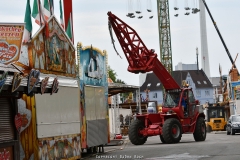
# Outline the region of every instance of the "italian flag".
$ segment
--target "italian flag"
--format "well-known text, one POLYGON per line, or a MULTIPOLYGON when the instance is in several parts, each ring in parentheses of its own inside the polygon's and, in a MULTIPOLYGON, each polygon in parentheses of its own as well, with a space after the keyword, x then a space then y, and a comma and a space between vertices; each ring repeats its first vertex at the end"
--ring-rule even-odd
POLYGON ((72 28, 72 21, 71 12, 70 15, 67 27, 66 32, 68 36, 71 40, 72 41, 73 41, 72 28))
POLYGON ((27 0, 25 15, 24 21, 25 23, 23 38, 23 42, 25 43, 29 41, 31 38, 32 28, 31 13, 30 0, 27 0))
POLYGON ((51 15, 50 8, 50 4, 48 0, 44 0, 43 3, 43 11, 44 19, 47 21, 51 15))
POLYGON ((64 26, 63 13, 62 8, 62 4, 61 0, 59 0, 60 12, 60 22, 63 29, 66 28, 64 26))
POLYGON ((71 40, 74 45, 74 39, 73 24, 72 6, 72 0, 63 0, 64 14, 64 18, 65 30, 68 36, 71 40))
POLYGON ((43 18, 40 13, 39 8, 40 10, 40 4, 39 0, 34 0, 33 5, 32 16, 35 20, 35 21, 38 25, 42 25, 44 22, 43 18))

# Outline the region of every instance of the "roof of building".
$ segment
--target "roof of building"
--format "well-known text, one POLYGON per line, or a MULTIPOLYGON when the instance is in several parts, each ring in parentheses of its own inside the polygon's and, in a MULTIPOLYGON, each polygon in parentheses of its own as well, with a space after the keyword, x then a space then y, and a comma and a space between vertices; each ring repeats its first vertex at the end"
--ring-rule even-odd
MULTIPOLYGON (((212 87, 212 85, 208 78, 202 69, 200 70, 184 70, 180 71, 180 70, 172 72, 172 76, 178 84, 180 86, 182 86, 182 80, 186 80, 188 73, 189 73, 192 79, 195 84, 196 88, 207 88, 212 87)), ((151 91, 158 90, 162 90, 162 85, 157 77, 154 73, 148 73, 146 77, 146 79, 142 86, 141 85, 140 90, 141 92, 148 88, 151 91), (161 85, 158 84, 160 83, 161 85)))
MULTIPOLYGON (((220 86, 220 77, 210 77, 209 80, 211 81, 212 85, 216 86, 220 86)), ((223 80, 222 79, 222 81, 223 81, 223 80)), ((223 83, 222 82, 222 84, 223 84, 223 83)))
POLYGON ((190 74, 192 79, 195 84, 196 88, 208 88, 212 87, 212 84, 203 70, 202 69, 200 70, 188 70, 188 71, 190 74))
POLYGON ((153 73, 147 73, 145 82, 143 84, 140 88, 140 91, 143 91, 148 88, 150 91, 158 90, 162 90, 162 85, 160 81, 156 75, 152 72, 153 73))
POLYGON ((124 93, 133 92, 139 89, 139 86, 128 85, 119 83, 108 83, 108 95, 109 97, 115 95, 119 93, 124 93))

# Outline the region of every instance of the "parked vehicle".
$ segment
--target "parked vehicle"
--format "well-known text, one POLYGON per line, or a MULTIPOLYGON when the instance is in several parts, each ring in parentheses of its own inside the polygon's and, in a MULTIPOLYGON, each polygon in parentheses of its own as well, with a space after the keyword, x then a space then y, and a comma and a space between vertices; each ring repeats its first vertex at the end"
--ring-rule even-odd
POLYGON ((238 115, 231 115, 228 121, 227 128, 226 127, 227 133, 227 135, 235 135, 235 133, 240 133, 240 114, 238 115))
POLYGON ((227 123, 225 117, 225 112, 224 107, 217 106, 215 107, 210 107, 206 108, 207 112, 207 122, 206 120, 207 130, 208 132, 215 131, 225 131, 226 129, 226 125, 227 123))

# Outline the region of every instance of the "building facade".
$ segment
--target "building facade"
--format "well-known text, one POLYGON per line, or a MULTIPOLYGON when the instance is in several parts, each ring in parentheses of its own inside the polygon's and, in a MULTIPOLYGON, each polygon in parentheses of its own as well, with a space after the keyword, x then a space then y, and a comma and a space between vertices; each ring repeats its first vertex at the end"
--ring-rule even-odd
MULTIPOLYGON (((210 103, 214 103, 213 93, 214 91, 212 83, 210 81, 206 75, 203 70, 186 70, 182 71, 178 70, 180 71, 173 71, 172 75, 176 82, 181 86, 183 80, 186 80, 189 85, 192 89, 196 99, 199 100, 200 104, 205 104, 206 102, 210 103)), ((146 76, 146 80, 140 88, 140 92, 142 95, 145 101, 148 96, 148 100, 155 101, 156 101, 161 105, 163 101, 163 87, 161 83, 157 77, 154 73, 148 73, 146 76)))

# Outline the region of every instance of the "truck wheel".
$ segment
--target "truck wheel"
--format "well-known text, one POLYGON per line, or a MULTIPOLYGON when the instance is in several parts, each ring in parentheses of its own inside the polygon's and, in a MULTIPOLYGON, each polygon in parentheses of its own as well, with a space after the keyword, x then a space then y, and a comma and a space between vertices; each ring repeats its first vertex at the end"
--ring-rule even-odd
POLYGON ((212 127, 209 125, 207 125, 207 131, 209 134, 212 130, 212 127))
POLYGON ((131 123, 131 124, 129 128, 129 138, 132 144, 137 145, 141 145, 145 143, 147 139, 147 137, 145 137, 138 132, 143 129, 144 129, 144 125, 143 121, 137 119, 135 120, 131 123))
POLYGON ((197 120, 194 133, 193 134, 195 141, 205 141, 206 137, 206 125, 204 119, 201 117, 200 116, 197 120))
POLYGON ((231 131, 230 133, 226 128, 227 134, 228 135, 230 135, 231 131))
POLYGON ((224 131, 228 130, 226 129, 227 125, 224 125, 224 131))
POLYGON ((160 135, 160 139, 163 144, 165 144, 166 143, 162 135, 160 135))
POLYGON ((163 131, 162 135, 165 142, 166 143, 170 144, 171 143, 178 143, 181 139, 182 135, 182 131, 180 122, 176 119, 174 118, 170 118, 166 120, 163 125, 163 131))

